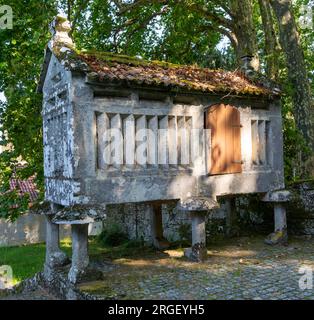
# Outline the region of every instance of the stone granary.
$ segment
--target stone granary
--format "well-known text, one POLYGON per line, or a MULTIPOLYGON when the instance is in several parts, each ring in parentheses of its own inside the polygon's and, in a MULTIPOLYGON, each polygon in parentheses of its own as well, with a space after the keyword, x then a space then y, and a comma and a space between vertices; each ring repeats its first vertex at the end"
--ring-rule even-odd
POLYGON ((275 238, 286 237, 285 209, 282 202, 286 199, 272 193, 284 189, 282 121, 279 90, 268 82, 249 79, 245 72, 214 71, 194 66, 184 66, 107 53, 77 50, 69 36, 70 24, 59 15, 51 26, 53 37, 47 47, 38 90, 43 93, 44 160, 46 198, 51 204, 51 212, 47 216, 47 249, 46 268, 47 274, 65 258, 59 247, 58 224, 71 224, 73 247, 72 265, 69 275, 70 281, 75 282, 88 266, 88 223, 105 218, 107 205, 144 202, 151 205, 153 234, 156 246, 162 247, 164 243, 161 219, 161 204, 170 201, 177 201, 179 207, 192 217, 192 248, 185 253, 194 260, 201 260, 205 254, 205 215, 218 206, 217 198, 256 193, 275 203, 275 238))

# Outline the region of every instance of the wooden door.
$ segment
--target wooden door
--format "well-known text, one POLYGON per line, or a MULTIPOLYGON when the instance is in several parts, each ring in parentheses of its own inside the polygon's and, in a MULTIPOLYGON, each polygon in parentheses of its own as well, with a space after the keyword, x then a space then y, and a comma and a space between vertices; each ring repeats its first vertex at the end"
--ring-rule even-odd
POLYGON ((211 129, 211 147, 208 151, 208 155, 211 159, 208 170, 211 175, 223 174, 242 173, 241 144, 241 133, 240 114, 237 108, 228 105, 220 104, 221 105, 216 105, 209 108, 206 113, 206 124, 205 122, 206 129, 211 129))

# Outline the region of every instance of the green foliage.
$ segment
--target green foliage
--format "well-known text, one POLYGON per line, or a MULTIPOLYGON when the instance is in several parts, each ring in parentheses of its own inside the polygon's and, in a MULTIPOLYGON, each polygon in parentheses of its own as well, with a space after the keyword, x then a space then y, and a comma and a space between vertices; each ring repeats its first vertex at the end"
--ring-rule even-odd
POLYGON ((292 114, 292 108, 293 108, 291 100, 289 96, 283 98, 283 118, 284 140, 284 146, 285 174, 286 182, 289 183, 290 182, 308 178, 308 174, 304 166, 304 162, 303 160, 310 156, 311 152, 309 148, 308 148, 304 139, 299 131, 296 127, 293 115, 292 114))
POLYGON ((143 239, 134 239, 127 241, 125 244, 125 248, 130 249, 135 248, 139 248, 144 247, 144 243, 143 239))
POLYGON ((120 225, 116 224, 113 223, 106 227, 104 229, 98 237, 99 242, 106 246, 118 246, 127 242, 128 238, 127 234, 123 231, 120 225))
MULTIPOLYGON (((92 49, 143 57, 149 60, 167 60, 172 63, 195 64, 206 67, 232 69, 237 68, 235 50, 225 38, 220 21, 228 16, 224 11, 220 1, 191 0, 183 1, 142 1, 141 5, 133 6, 134 1, 74 0, 31 0, 27 1, 9 0, 4 3, 12 6, 14 15, 13 30, 0 30, 0 92, 4 92, 7 101, 0 104, 0 140, 3 145, 10 145, 11 149, 0 155, 0 216, 13 219, 27 211, 27 195, 20 199, 18 191, 9 192, 9 180, 13 174, 22 179, 35 175, 37 186, 40 192, 40 201, 43 197, 43 162, 41 104, 42 97, 35 92, 43 59, 43 51, 50 37, 48 26, 60 8, 66 11, 70 8, 69 16, 73 26, 73 36, 78 49, 92 49), (130 9, 120 11, 119 4, 131 4, 130 9), (191 10, 196 6, 207 9, 207 14, 198 10, 191 10), (22 158, 27 165, 17 169, 17 165, 22 158)), ((280 68, 278 78, 283 84, 286 97, 283 101, 283 109, 286 177, 287 181, 307 177, 298 158, 307 154, 306 147, 295 127, 291 101, 292 92, 287 79, 287 72, 282 53, 277 61, 280 68)), ((299 30, 312 86, 314 86, 314 34, 311 28, 299 30)), ((264 34, 258 8, 258 1, 254 1, 254 21, 263 71, 265 69, 264 34)), ((294 12, 297 18, 301 15, 301 5, 308 4, 310 0, 295 0, 294 5, 294 12)))
POLYGON ((0 104, 0 139, 2 145, 9 145, 10 149, 0 155, 0 216, 13 220, 28 209, 27 197, 20 198, 17 192, 9 192, 9 179, 14 175, 19 178, 24 179, 36 174, 36 182, 42 198, 43 192, 43 162, 42 139, 41 98, 36 92, 37 81, 43 59, 43 50, 49 38, 48 23, 56 13, 56 1, 24 1, 12 0, 5 3, 12 7, 14 15, 13 30, 0 30, 0 91, 4 91, 7 102, 0 104), (27 165, 17 169, 17 165, 22 158, 27 165))

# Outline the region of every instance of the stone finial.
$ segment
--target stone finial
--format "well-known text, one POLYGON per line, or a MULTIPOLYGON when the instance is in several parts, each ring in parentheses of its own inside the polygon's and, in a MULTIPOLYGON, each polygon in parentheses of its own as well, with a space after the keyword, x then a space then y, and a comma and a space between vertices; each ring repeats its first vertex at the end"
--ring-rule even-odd
POLYGON ((250 76, 254 75, 254 73, 258 71, 259 67, 259 65, 258 61, 255 56, 250 55, 246 55, 242 57, 241 56, 242 65, 241 69, 246 75, 250 77, 250 76))
POLYGON ((64 15, 58 14, 54 19, 50 25, 50 31, 52 35, 52 45, 55 46, 64 46, 72 48, 74 45, 72 38, 70 36, 71 29, 71 25, 70 23, 64 15))

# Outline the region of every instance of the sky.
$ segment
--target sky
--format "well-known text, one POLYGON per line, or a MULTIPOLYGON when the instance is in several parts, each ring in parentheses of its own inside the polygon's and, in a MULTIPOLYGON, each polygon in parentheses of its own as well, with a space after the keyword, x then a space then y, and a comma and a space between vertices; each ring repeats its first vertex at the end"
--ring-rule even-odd
POLYGON ((3 101, 5 100, 4 94, 1 92, 0 93, 0 100, 3 101))

